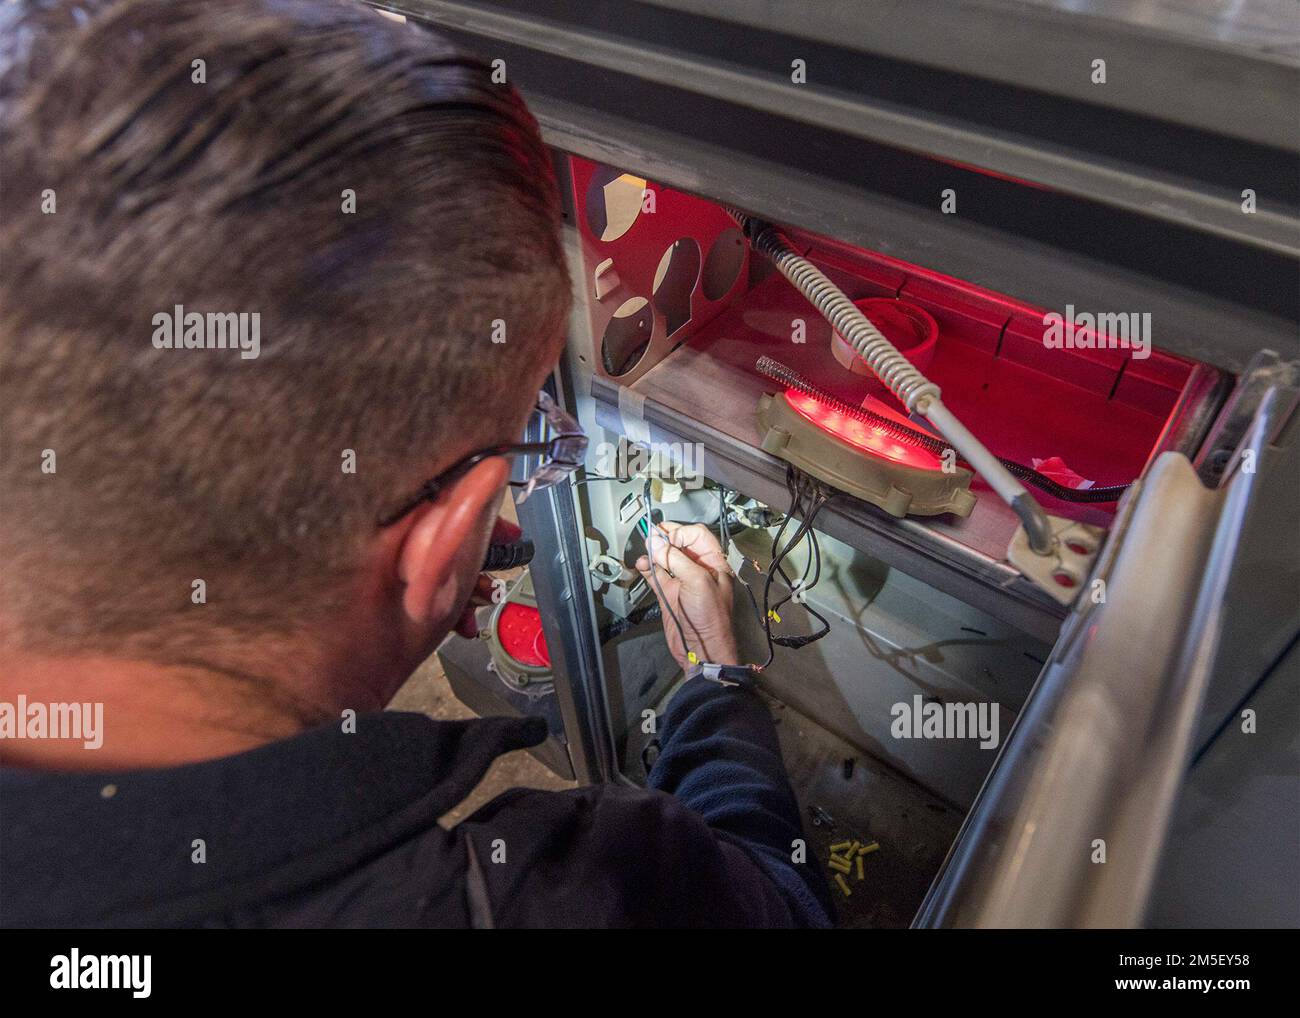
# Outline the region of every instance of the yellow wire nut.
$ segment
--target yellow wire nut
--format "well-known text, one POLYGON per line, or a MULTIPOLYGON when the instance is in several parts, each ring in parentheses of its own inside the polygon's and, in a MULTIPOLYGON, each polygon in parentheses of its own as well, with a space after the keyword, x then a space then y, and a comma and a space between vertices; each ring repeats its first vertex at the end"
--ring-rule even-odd
POLYGON ((781 624, 781 618, 774 609, 769 609, 768 616, 771 620, 781 624))
POLYGON ((848 884, 845 880, 843 876, 837 873, 834 879, 846 897, 851 896, 852 892, 848 884))
POLYGON ((863 855, 858 855, 856 858, 857 880, 861 881, 865 879, 863 855))
POLYGON ((856 842, 844 841, 830 846, 830 851, 833 853, 839 853, 852 845, 856 845, 856 842))
POLYGON ((688 651, 687 658, 689 663, 693 665, 699 663, 699 659, 697 655, 692 651, 688 651))
POLYGON ((880 846, 878 842, 873 842, 868 845, 863 846, 857 851, 860 856, 879 850, 880 846))

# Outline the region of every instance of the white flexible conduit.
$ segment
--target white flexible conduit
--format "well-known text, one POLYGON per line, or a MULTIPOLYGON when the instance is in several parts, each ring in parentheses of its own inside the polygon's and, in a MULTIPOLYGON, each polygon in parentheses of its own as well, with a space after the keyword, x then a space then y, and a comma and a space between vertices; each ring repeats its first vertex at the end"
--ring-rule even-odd
POLYGON ((780 230, 729 207, 727 211, 756 250, 769 258, 786 279, 800 291, 856 351, 886 387, 903 403, 909 412, 920 412, 1014 511, 1024 526, 1030 548, 1040 555, 1050 554, 1054 543, 1047 516, 1032 495, 943 404, 939 387, 914 367, 829 278, 796 251, 780 230))

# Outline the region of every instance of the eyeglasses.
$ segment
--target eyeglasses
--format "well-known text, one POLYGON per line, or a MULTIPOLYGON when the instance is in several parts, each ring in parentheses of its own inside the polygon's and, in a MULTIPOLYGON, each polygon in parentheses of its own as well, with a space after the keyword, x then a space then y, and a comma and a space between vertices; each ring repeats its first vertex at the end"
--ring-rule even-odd
POLYGON ((547 392, 541 390, 534 411, 551 437, 538 441, 500 445, 470 453, 426 483, 396 511, 378 519, 378 526, 382 528, 397 522, 423 503, 436 500, 449 483, 462 476, 480 462, 497 456, 536 455, 542 458, 525 481, 509 481, 510 486, 524 489, 517 502, 522 503, 535 491, 550 487, 563 480, 582 464, 588 443, 588 438, 578 422, 559 407, 547 392))

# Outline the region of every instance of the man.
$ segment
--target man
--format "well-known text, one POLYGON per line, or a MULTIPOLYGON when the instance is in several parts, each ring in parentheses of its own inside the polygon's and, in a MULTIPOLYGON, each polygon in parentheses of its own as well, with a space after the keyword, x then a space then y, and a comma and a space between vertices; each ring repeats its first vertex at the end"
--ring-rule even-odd
MULTIPOLYGON (((650 791, 608 786, 559 793, 513 790, 447 832, 435 822, 470 792, 496 755, 541 742, 545 726, 524 718, 445 723, 380 709, 453 627, 472 625, 472 598, 510 469, 507 455, 476 454, 515 442, 560 351, 570 293, 557 234, 559 205, 546 151, 520 99, 481 61, 358 5, 317 0, 86 0, 5 8, 0 57, 0 395, 0 755, 0 922, 9 925, 346 925, 350 926, 825 925, 829 912, 823 881, 799 852, 800 822, 765 708, 748 694, 692 678, 670 702, 650 791), (84 722, 80 740, 47 729, 54 720, 84 722), (81 719, 58 705, 103 705, 81 719)), ((685 527, 655 549, 672 603, 692 621, 693 651, 734 663, 727 567, 706 529, 685 527)))

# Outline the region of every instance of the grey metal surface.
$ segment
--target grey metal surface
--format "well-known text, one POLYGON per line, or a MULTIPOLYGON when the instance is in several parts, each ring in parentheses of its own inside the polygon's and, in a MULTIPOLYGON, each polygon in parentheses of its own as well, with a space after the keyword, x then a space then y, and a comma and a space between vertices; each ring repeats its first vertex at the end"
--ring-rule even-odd
MULTIPOLYGON (((566 484, 538 491, 517 509, 519 523, 536 545, 535 557, 529 568, 541 614, 543 629, 556 676, 555 693, 558 700, 574 775, 581 784, 611 779, 616 752, 612 743, 600 650, 590 596, 588 569, 573 487, 566 484)), ((540 430, 527 435, 529 441, 540 439, 540 430)), ((516 466, 522 477, 528 466, 521 462, 516 466)), ((535 417, 529 428, 539 429, 541 424, 535 417)))
MULTIPOLYGON (((1127 519, 1117 523, 1123 537, 1097 569, 1106 581, 1106 599, 1069 623, 918 918, 918 926, 1129 926, 1141 921, 1184 770, 1196 746, 1196 727, 1220 643, 1229 579, 1237 562, 1243 525, 1260 491, 1260 473, 1238 470, 1224 490, 1205 489, 1185 458, 1165 456, 1150 471, 1127 519), (1100 843, 1106 852, 1104 864, 1095 858, 1100 843)), ((1259 455, 1271 426, 1267 401, 1249 435, 1249 447, 1259 455)))
MULTIPOLYGON (((899 104, 852 99, 835 91, 845 84, 840 78, 819 82, 815 65, 807 87, 724 60, 698 59, 640 41, 619 38, 632 5, 603 5, 605 14, 565 22, 533 14, 540 7, 455 0, 411 0, 410 8, 453 27, 503 43, 527 46, 607 72, 633 73, 649 83, 682 88, 762 110, 779 110, 786 116, 849 136, 922 151, 953 163, 978 167, 1069 193, 1148 213, 1155 207, 1180 213, 1180 218, 1227 237, 1241 237, 1274 250, 1295 255, 1300 238, 1293 233, 1294 220, 1267 209, 1254 217, 1242 217, 1239 199, 1192 186, 1171 173, 1130 174, 1119 160, 1082 160, 1063 147, 1028 144, 1014 134, 908 111, 899 104)), ((907 30, 929 33, 960 18, 962 28, 991 39, 994 32, 986 20, 1013 11, 1016 23, 1026 24, 1026 8, 1003 4, 939 6, 928 18, 916 7, 891 5, 893 18, 858 9, 848 21, 849 35, 825 40, 871 47, 907 30)), ((1259 140, 1275 146, 1297 132, 1284 100, 1300 96, 1300 72, 1280 60, 1280 80, 1259 92, 1253 79, 1241 101, 1270 121, 1271 133, 1259 140)), ((1178 67, 1165 95, 1152 91, 1148 51, 1137 47, 1129 56, 1143 68, 1140 83, 1130 77, 1123 90, 1158 102, 1158 109, 1187 100, 1188 67, 1178 67)), ((793 32, 785 46, 789 56, 799 58, 801 42, 810 38, 799 26, 819 19, 789 6, 783 27, 793 32)), ((1090 102, 1107 93, 1107 86, 1088 86, 1088 67, 1099 51, 1084 49, 1073 63, 1090 102)), ((1195 89, 1191 113, 1207 108, 1227 113, 1221 81, 1214 89, 1195 89)), ((1059 63, 1032 83, 1036 88, 1068 77, 1059 63)), ((1223 126, 1242 129, 1241 107, 1231 107, 1232 117, 1221 117, 1223 126)), ((727 26, 733 31, 747 24, 742 15, 727 26)), ((830 3, 818 11, 820 15, 845 8, 830 3)), ((1275 63, 1260 57, 1266 69, 1275 63)), ((568 12, 551 9, 552 17, 568 12)))
POLYGON ((744 23, 785 35, 805 37, 1061 95, 1132 112, 1151 114, 1271 145, 1297 128, 1275 96, 1295 87, 1292 71, 1300 57, 1300 19, 1291 0, 1240 0, 1228 4, 1203 0, 820 0, 812 13, 806 3, 741 0, 646 0, 668 12, 681 11, 744 23), (1087 76, 1068 73, 1068 68, 1087 67, 1096 56, 1130 72, 1098 89, 1087 76), (1225 95, 1224 77, 1236 91, 1225 95), (1243 107, 1261 115, 1241 117, 1243 107), (1249 107, 1237 106, 1232 99, 1248 101, 1249 107))
MULTIPOLYGON (((1272 351, 1264 351, 1253 358, 1228 395, 1222 411, 1214 421, 1203 445, 1198 451, 1195 460, 1199 474, 1207 485, 1218 486, 1226 468, 1252 423, 1262 400, 1271 389, 1279 388, 1291 394, 1287 397, 1293 402, 1300 391, 1300 360, 1285 360, 1272 351)), ((1278 415, 1279 424, 1285 419, 1285 415, 1278 415)))
POLYGON ((1258 378, 1248 379, 1241 396, 1224 415, 1229 424, 1211 439, 1212 446, 1229 448, 1229 454, 1216 468, 1209 460, 1200 464, 1203 481, 1209 472, 1217 482, 1224 469, 1234 462, 1231 453, 1245 436, 1230 423, 1240 414, 1257 413, 1264 397, 1274 402, 1272 418, 1279 433, 1267 435, 1255 467, 1259 474, 1259 495, 1243 525, 1237 563, 1226 599, 1231 608, 1222 622, 1223 648, 1198 726, 1196 746, 1201 751, 1259 679, 1271 669, 1300 631, 1300 538, 1294 516, 1300 497, 1300 416, 1293 408, 1300 383, 1300 364, 1281 371, 1274 365, 1263 367, 1258 378), (1266 383, 1262 393, 1254 383, 1266 383))
POLYGON ((1234 378, 1207 365, 1199 364, 1193 368, 1193 372, 1151 453, 1147 467, 1162 453, 1170 451, 1182 453, 1195 461, 1228 396, 1235 384, 1234 378))
POLYGON ((1300 928, 1300 723, 1300 641, 1295 644, 1237 710, 1191 768, 1177 805, 1145 924, 1159 928, 1300 928), (1255 731, 1245 731, 1244 711, 1254 712, 1255 731))
MULTIPOLYGON (((998 715, 999 741, 1006 736, 1050 651, 1050 646, 992 618, 986 611, 948 596, 824 534, 820 539, 822 574, 820 582, 806 594, 806 599, 832 626, 826 637, 797 651, 778 647, 774 662, 760 675, 759 687, 853 747, 909 777, 936 798, 963 811, 970 806, 996 756, 997 746, 983 748, 976 739, 896 738, 891 731, 898 703, 911 707, 919 695, 923 702, 988 704, 998 715)), ((737 594, 736 623, 738 643, 743 659, 763 661, 766 649, 763 634, 743 592, 737 594)), ((766 570, 770 559, 770 535, 750 533, 736 538, 736 547, 766 570)), ((791 603, 781 609, 782 632, 803 634, 812 626, 801 606, 791 603)), ((785 567, 792 577, 803 574, 808 552, 802 547, 788 555, 785 567)), ((747 565, 741 574, 752 584, 762 584, 764 575, 747 565)))
POLYGON ((1257 49, 1150 31, 1128 20, 995 3, 965 3, 931 17, 931 3, 879 5, 889 16, 857 15, 848 4, 719 6, 706 17, 639 4, 408 1, 386 5, 429 20, 481 51, 506 60, 552 144, 763 215, 878 250, 1046 307, 1085 306, 1150 310, 1161 333, 1158 345, 1235 370, 1261 347, 1294 348, 1300 313, 1294 287, 1300 231, 1295 117, 1300 72, 1257 49), (1086 39, 1096 25, 1119 66, 1093 96, 1084 63, 1077 94, 1054 95, 1042 73, 1067 66, 1039 55, 1086 39), (936 41, 926 64, 925 39, 998 48, 1001 28, 1016 26, 1029 33, 1025 46, 1010 45, 1000 64, 1025 62, 1009 85, 943 66, 948 52, 936 41), (949 186, 960 195, 959 215, 940 214, 940 191, 949 186), (791 55, 810 62, 808 85, 789 82, 791 55), (1127 92, 1145 105, 1140 113, 1098 99, 1127 92), (1241 212, 1244 187, 1260 196, 1255 214, 1241 212), (900 55, 862 59, 899 39, 900 55), (1254 142, 1238 137, 1244 123, 1263 126, 1254 142), (1162 86, 1152 82, 1157 69, 1173 77, 1162 86), (767 21, 787 34, 752 28, 767 21), (1192 44, 1197 60, 1179 51, 1192 44))

